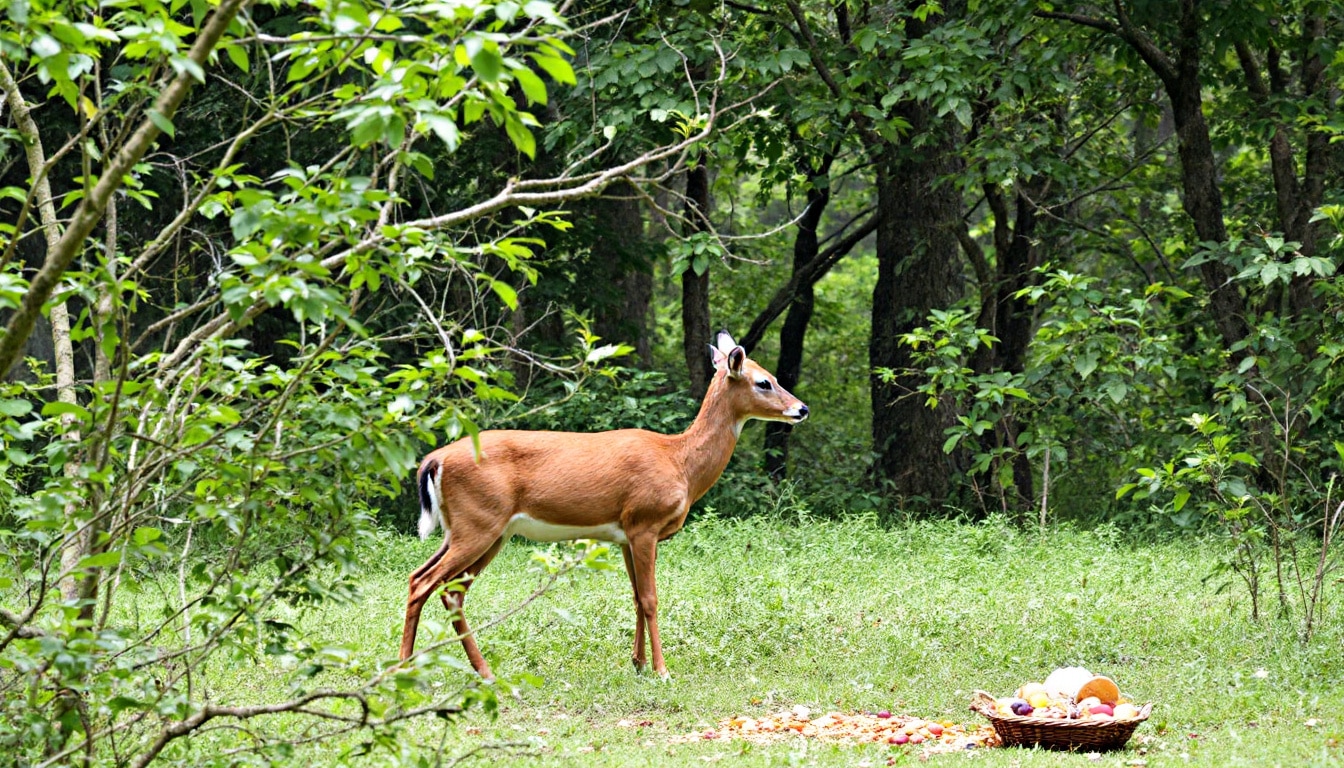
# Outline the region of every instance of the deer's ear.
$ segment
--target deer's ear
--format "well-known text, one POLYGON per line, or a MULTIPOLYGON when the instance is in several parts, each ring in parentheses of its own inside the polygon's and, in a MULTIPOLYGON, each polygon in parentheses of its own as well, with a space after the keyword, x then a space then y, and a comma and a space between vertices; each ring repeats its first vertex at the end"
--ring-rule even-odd
POLYGON ((708 345, 711 357, 712 364, 715 369, 721 369, 727 366, 728 359, 728 355, 713 344, 708 345))
POLYGON ((746 357, 745 350, 740 346, 735 346, 727 355, 727 368, 729 376, 734 378, 738 378, 742 376, 742 370, 746 357))
POLYGON ((728 354, 737 344, 727 330, 720 330, 716 336, 716 347, 725 354, 728 354))

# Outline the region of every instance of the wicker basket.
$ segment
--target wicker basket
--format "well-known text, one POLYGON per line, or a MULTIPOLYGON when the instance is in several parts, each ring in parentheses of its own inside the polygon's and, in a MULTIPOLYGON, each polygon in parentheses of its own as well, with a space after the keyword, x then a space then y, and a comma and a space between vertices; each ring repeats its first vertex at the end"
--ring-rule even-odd
POLYGON ((975 691, 970 708, 988 719, 1006 746, 1039 746, 1052 749, 1102 751, 1123 747, 1141 723, 1149 717, 1153 704, 1143 705, 1137 718, 1107 721, 1063 720, 1000 714, 993 696, 983 691, 975 691))

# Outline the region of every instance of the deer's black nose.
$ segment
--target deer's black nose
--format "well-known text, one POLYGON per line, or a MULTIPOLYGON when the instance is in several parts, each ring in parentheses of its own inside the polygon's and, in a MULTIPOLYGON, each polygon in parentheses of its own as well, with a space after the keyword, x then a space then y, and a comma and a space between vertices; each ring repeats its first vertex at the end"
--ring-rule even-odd
POLYGON ((800 419, 808 416, 809 410, 806 405, 800 405, 798 410, 800 419))

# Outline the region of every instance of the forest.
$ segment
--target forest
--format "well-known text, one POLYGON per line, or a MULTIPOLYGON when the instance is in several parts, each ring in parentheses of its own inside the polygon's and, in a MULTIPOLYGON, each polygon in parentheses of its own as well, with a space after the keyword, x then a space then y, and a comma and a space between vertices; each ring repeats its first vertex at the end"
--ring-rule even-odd
MULTIPOLYGON (((337 743, 331 762, 444 765, 475 751, 453 725, 474 710, 497 713, 532 677, 481 686, 443 625, 412 664, 392 662, 404 578, 430 551, 416 545, 416 468, 428 450, 493 429, 685 431, 716 374, 710 349, 721 329, 808 407, 806 422, 746 426, 723 478, 691 509, 688 533, 737 547, 731 529, 791 541, 792 521, 830 542, 843 529, 884 541, 902 531, 951 531, 939 548, 992 529, 1008 542, 1032 535, 1118 537, 1134 548, 1188 546, 1207 567, 1184 586, 1305 654, 1337 644, 1344 493, 1344 277, 1344 6, 1328 0, 833 0, 638 0, 634 3, 448 0, 7 0, 0 20, 0 614, 0 743, 18 765, 281 764, 337 743), (343 605, 377 610, 381 625, 356 649, 303 623, 343 605), (238 664, 276 670, 274 688, 248 689, 238 664), (370 601, 370 579, 387 565, 393 589, 370 601)), ((544 546, 509 560, 539 592, 490 605, 509 615, 547 591, 621 566, 607 546, 544 546)), ((605 587, 629 611, 624 578, 605 587)))

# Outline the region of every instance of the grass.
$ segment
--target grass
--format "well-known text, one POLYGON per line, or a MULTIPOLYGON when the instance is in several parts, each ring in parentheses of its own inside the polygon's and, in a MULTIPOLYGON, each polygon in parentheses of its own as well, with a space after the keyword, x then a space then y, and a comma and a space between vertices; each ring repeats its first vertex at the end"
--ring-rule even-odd
MULTIPOLYGON (((462 754, 482 743, 528 741, 507 763, 522 766, 702 765, 722 759, 733 765, 897 765, 918 763, 914 754, 895 747, 788 742, 766 746, 718 742, 672 743, 673 737, 705 729, 732 715, 757 716, 800 704, 819 710, 879 710, 976 723, 966 706, 973 688, 1003 695, 1061 665, 1082 665, 1115 678, 1132 700, 1156 702, 1154 716, 1138 730, 1144 745, 1100 757, 1016 749, 980 751, 973 758, 983 766, 1094 765, 1319 766, 1344 764, 1344 626, 1333 605, 1312 645, 1301 647, 1288 624, 1250 623, 1245 608, 1202 582, 1219 554, 1214 544, 1185 541, 1135 546, 1114 531, 1025 533, 997 524, 920 523, 888 529, 870 520, 710 519, 694 523, 659 549, 660 624, 672 681, 636 674, 629 662, 634 617, 629 585, 622 570, 576 574, 511 619, 481 633, 480 642, 499 675, 536 674, 544 682, 503 700, 497 718, 475 711, 446 732, 449 754, 462 754)), ((437 546, 397 536, 372 553, 362 603, 313 611, 300 618, 306 631, 364 649, 396 650, 408 574, 437 546)), ((520 602, 538 582, 529 544, 517 540, 508 546, 470 592, 467 615, 478 624, 520 602)), ((253 669, 219 670, 218 687, 266 685, 253 669)), ((947 754, 932 761, 958 764, 967 757, 947 754)), ((432 602, 425 616, 444 615, 432 602)))

